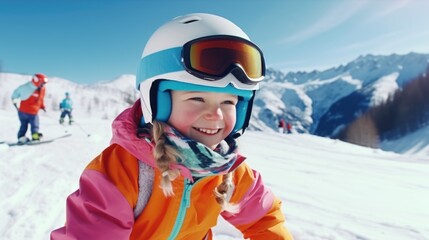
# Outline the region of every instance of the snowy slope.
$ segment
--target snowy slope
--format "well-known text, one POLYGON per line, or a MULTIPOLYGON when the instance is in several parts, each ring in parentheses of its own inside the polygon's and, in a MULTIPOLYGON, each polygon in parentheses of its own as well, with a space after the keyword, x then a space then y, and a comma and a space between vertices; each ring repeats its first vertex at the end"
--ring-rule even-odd
POLYGON ((417 131, 412 133, 400 139, 395 140, 391 141, 386 141, 381 143, 381 149, 388 150, 409 155, 416 155, 420 156, 425 157, 429 160, 429 125, 417 131))
MULTIPOLYGON (((429 209, 427 204, 429 200, 429 154, 418 156, 403 155, 355 146, 339 141, 303 134, 284 135, 276 133, 257 132, 247 131, 240 141, 241 150, 248 158, 248 163, 262 173, 265 183, 283 200, 283 210, 287 219, 286 225, 297 240, 335 240, 339 239, 396 240, 429 240, 429 209)), ((76 114, 77 126, 61 126, 57 124, 57 112, 41 113, 41 126, 46 136, 54 136, 62 134, 67 131, 73 135, 50 144, 34 146, 9 147, 0 144, 0 238, 5 240, 48 239, 50 231, 61 226, 65 220, 65 201, 67 196, 77 188, 79 175, 88 162, 107 146, 111 136, 110 127, 111 121, 76 114)), ((0 140, 13 141, 19 127, 16 112, 12 110, 0 110, 0 140)), ((220 218, 219 225, 214 229, 215 239, 242 239, 240 234, 220 218)))

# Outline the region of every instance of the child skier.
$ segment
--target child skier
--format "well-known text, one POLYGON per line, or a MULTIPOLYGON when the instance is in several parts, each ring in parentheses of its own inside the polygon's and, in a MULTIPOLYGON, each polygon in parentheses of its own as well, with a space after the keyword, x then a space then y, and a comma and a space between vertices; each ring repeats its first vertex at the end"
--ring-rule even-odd
POLYGON ((178 17, 160 27, 151 37, 145 46, 136 79, 141 98, 130 108, 121 113, 112 123, 113 135, 110 145, 88 165, 81 176, 79 189, 68 197, 66 226, 51 232, 51 239, 213 239, 211 228, 215 226, 220 215, 242 232, 245 238, 256 239, 292 239, 284 224, 284 215, 281 210, 281 202, 263 183, 260 174, 245 163, 245 157, 238 153, 236 138, 242 134, 248 125, 255 92, 264 76, 265 68, 262 52, 241 29, 227 19, 215 15, 199 13, 178 17))
POLYGON ((18 116, 21 124, 17 135, 18 140, 18 144, 24 144, 31 140, 25 136, 28 129, 28 125, 30 124, 30 127, 32 139, 34 141, 40 140, 43 135, 39 131, 39 118, 38 113, 40 109, 45 111, 44 99, 46 90, 44 85, 48 82, 48 78, 43 74, 37 73, 32 77, 31 81, 24 84, 15 89, 11 96, 13 104, 18 111, 18 116))
POLYGON ((72 112, 73 103, 68 92, 66 92, 65 95, 65 97, 60 104, 61 115, 60 116, 59 123, 62 124, 64 123, 64 119, 67 115, 69 122, 69 124, 72 124, 73 121, 72 112))

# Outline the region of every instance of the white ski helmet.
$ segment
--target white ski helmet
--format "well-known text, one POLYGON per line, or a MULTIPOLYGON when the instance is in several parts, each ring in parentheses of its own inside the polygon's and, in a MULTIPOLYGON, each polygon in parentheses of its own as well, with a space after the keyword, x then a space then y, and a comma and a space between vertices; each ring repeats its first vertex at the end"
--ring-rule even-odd
POLYGON ((262 52, 239 27, 225 18, 215 15, 203 13, 195 13, 177 17, 163 25, 154 32, 148 41, 143 51, 138 70, 136 80, 137 89, 140 91, 143 116, 141 124, 151 123, 155 120, 167 122, 171 112, 171 101, 170 90, 203 91, 227 93, 237 95, 239 99, 236 108, 236 123, 232 132, 232 136, 239 132, 244 132, 248 125, 251 113, 255 91, 259 88, 259 82, 263 80, 265 72, 265 64, 262 52))

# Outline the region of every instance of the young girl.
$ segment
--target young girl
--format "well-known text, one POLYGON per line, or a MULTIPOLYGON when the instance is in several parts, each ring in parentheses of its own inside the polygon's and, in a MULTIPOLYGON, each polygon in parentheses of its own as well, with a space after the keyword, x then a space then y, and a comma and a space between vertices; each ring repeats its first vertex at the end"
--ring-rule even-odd
POLYGON ((144 49, 137 76, 137 85, 142 97, 130 108, 121 113, 112 124, 113 134, 111 145, 107 148, 89 164, 81 176, 79 189, 67 198, 67 217, 65 226, 52 232, 50 239, 212 239, 211 227, 215 227, 219 214, 243 233, 244 238, 257 239, 293 239, 284 225, 284 215, 281 211, 281 203, 263 183, 260 174, 244 163, 245 157, 237 152, 236 138, 242 134, 248 125, 255 92, 264 76, 265 68, 262 52, 241 29, 226 19, 212 14, 192 14, 176 18, 160 27, 150 38, 144 49))

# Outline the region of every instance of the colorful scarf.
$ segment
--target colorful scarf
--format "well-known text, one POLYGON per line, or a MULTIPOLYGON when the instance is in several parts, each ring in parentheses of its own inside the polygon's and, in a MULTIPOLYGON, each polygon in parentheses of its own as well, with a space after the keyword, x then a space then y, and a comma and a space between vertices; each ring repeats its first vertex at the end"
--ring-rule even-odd
POLYGON ((235 139, 228 140, 228 142, 222 141, 214 151, 203 144, 186 137, 169 125, 164 125, 167 143, 177 149, 181 157, 177 159, 177 163, 184 166, 189 169, 193 177, 201 177, 215 175, 222 175, 226 174, 235 162, 237 158, 237 143, 235 139))

